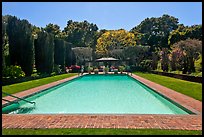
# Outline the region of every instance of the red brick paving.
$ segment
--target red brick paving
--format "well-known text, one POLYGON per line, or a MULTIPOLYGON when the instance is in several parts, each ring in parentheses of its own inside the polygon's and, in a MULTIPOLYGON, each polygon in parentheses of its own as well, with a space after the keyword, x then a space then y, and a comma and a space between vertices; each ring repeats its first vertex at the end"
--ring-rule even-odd
MULTIPOLYGON (((152 114, 145 114, 109 115, 92 115, 78 114, 74 115, 66 114, 2 114, 2 128, 120 128, 145 129, 149 128, 160 129, 170 129, 193 130, 202 130, 202 102, 199 101, 192 98, 179 93, 172 90, 150 81, 133 74, 132 78, 135 78, 141 82, 153 88, 161 94, 165 95, 172 100, 184 106, 196 114, 197 115, 174 115, 152 114)), ((55 82, 42 86, 14 94, 19 97, 23 97, 28 96, 35 93, 47 88, 72 79, 78 77, 76 76, 69 78, 55 82)), ((2 101, 2 105, 5 105, 5 102, 2 101)), ((3 97, 6 99, 12 99, 7 97, 3 97)))
POLYGON ((201 115, 157 115, 159 114, 151 115, 147 114, 127 115, 81 115, 53 114, 27 114, 29 115, 21 114, 3 114, 2 117, 2 128, 125 128, 142 129, 146 128, 165 129, 172 129, 195 130, 202 130, 202 120, 201 115))

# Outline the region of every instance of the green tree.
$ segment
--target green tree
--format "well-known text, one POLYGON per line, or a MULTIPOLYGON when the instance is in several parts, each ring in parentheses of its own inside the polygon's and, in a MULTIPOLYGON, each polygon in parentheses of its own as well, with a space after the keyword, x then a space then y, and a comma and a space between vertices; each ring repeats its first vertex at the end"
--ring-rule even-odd
POLYGON ((195 59, 195 68, 196 72, 202 72, 202 55, 201 53, 196 61, 195 59))
POLYGON ((113 57, 120 60, 125 60, 125 58, 124 49, 114 49, 109 51, 109 56, 113 57))
MULTIPOLYGON (((38 27, 34 25, 32 27, 32 33, 34 40, 34 46, 38 37, 38 32, 39 34, 42 30, 43 32, 43 28, 38 27)), ((34 65, 35 63, 35 45, 34 47, 34 65)))
POLYGON ((48 73, 48 74, 52 73, 54 65, 54 38, 53 34, 41 31, 41 32, 38 33, 38 37, 35 43, 35 53, 36 67, 37 71, 43 73, 48 73))
POLYGON ((123 52, 123 53, 125 57, 125 59, 129 60, 129 65, 132 65, 139 66, 140 63, 144 60, 148 59, 149 55, 150 57, 149 52, 149 47, 145 46, 128 46, 130 47, 126 47, 123 52))
POLYGON ((92 62, 95 67, 96 63, 95 61, 98 56, 97 57, 96 51, 97 39, 104 33, 108 31, 104 29, 103 29, 99 31, 95 31, 93 36, 92 47, 91 45, 92 51, 92 62))
POLYGON ((193 39, 203 40, 202 39, 202 25, 193 25, 189 27, 186 27, 185 31, 184 29, 185 33, 185 39, 190 39, 188 38, 193 39))
POLYGON ((2 66, 3 70, 7 65, 9 65, 8 61, 7 61, 9 57, 9 50, 8 37, 6 33, 7 21, 7 17, 6 16, 2 16, 2 66))
POLYGON ((76 61, 77 65, 85 65, 85 62, 93 60, 92 59, 92 48, 88 47, 77 47, 73 48, 74 55, 76 56, 76 61))
POLYGON ((151 59, 152 57, 152 65, 151 65, 153 70, 157 69, 158 64, 159 56, 157 52, 153 52, 152 55, 151 59))
POLYGON ((131 46, 135 46, 136 44, 136 42, 134 34, 129 32, 122 29, 118 30, 113 30, 107 31, 100 36, 97 40, 96 51, 96 53, 100 55, 100 54, 104 56, 110 56, 110 51, 112 50, 121 49, 125 47, 131 46))
POLYGON ((65 41, 64 43, 65 45, 65 54, 66 52, 65 57, 65 66, 69 66, 77 64, 76 63, 76 57, 72 49, 72 45, 74 44, 65 41))
POLYGON ((169 46, 173 45, 173 44, 178 42, 182 40, 191 39, 195 39, 202 40, 202 25, 193 25, 189 27, 189 26, 180 25, 178 28, 178 29, 175 30, 170 33, 168 40, 168 44, 169 46))
POLYGON ((72 43, 74 47, 92 47, 95 42, 93 41, 95 40, 94 38, 96 31, 97 33, 98 28, 96 24, 90 23, 85 20, 86 21, 80 22, 74 22, 71 20, 70 19, 67 23, 67 25, 62 32, 65 33, 65 40, 68 42, 72 43))
POLYGON ((65 40, 64 40, 66 37, 65 32, 63 32, 61 31, 59 26, 57 24, 53 24, 49 23, 44 29, 47 33, 53 34, 54 38, 54 64, 59 65, 60 65, 62 70, 65 70, 65 59, 67 55, 65 54, 71 54, 68 52, 66 52, 67 48, 66 50, 65 40))
POLYGON ((65 56, 66 52, 65 47, 65 41, 61 39, 55 39, 54 42, 54 64, 61 65, 61 69, 64 70, 65 68, 65 56))
MULTIPOLYGON (((67 42, 72 43, 72 48, 77 47, 89 47, 93 49, 92 52, 92 56, 93 56, 92 60, 94 61, 96 57, 95 52, 97 40, 99 34, 97 30, 98 30, 98 28, 96 24, 90 23, 85 20, 86 21, 80 22, 75 22, 71 20, 70 19, 67 23, 67 25, 62 32, 62 33, 64 37, 67 42)), ((72 59, 76 59, 75 53, 73 52, 71 52, 71 57, 72 59)), ((73 63, 77 61, 75 60, 73 60, 73 63)))
POLYGON ((44 29, 46 32, 51 33, 53 34, 55 38, 64 38, 61 33, 62 33, 59 26, 56 24, 48 23, 50 24, 46 25, 46 27, 44 29))
POLYGON ((167 72, 169 68, 169 63, 168 52, 168 48, 162 48, 161 53, 160 51, 161 59, 161 67, 164 72, 167 72))
POLYGON ((134 33, 137 37, 138 36, 140 42, 139 43, 143 45, 147 45, 150 46, 150 50, 153 51, 157 50, 157 49, 161 50, 163 48, 169 48, 168 43, 168 39, 169 33, 173 30, 177 29, 178 25, 178 19, 172 16, 170 16, 166 14, 165 13, 162 17, 154 18, 156 17, 148 18, 147 18, 138 25, 130 30, 130 32, 134 33))
POLYGON ((41 33, 41 31, 40 27, 38 27, 34 25, 32 27, 32 34, 35 38, 35 35, 37 39, 37 35, 40 31, 41 33))
POLYGON ((26 20, 21 20, 16 18, 18 17, 9 16, 8 19, 7 32, 9 40, 9 47, 10 59, 11 65, 19 65, 21 66, 23 71, 25 72, 26 76, 30 76, 31 75, 33 71, 34 57, 34 48, 32 32, 32 25, 26 20))

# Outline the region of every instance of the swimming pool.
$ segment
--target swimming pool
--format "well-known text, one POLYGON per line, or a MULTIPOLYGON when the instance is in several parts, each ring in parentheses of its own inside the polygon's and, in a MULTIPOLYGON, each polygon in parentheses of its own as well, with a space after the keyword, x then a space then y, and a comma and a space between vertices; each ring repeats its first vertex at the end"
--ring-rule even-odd
POLYGON ((183 108, 178 104, 162 96, 150 88, 144 85, 138 81, 127 75, 84 75, 75 79, 56 86, 43 91, 26 99, 32 101, 36 102, 36 105, 30 104, 19 100, 19 104, 13 104, 3 108, 2 110, 3 114, 8 112, 13 114, 187 114, 191 113, 191 112, 183 108))

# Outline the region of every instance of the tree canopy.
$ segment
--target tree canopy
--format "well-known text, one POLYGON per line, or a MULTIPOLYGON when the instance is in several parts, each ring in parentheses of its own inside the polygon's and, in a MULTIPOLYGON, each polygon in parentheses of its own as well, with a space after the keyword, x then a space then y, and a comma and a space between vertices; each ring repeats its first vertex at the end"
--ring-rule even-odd
POLYGON ((188 72, 188 73, 195 72, 195 65, 194 67, 195 60, 199 59, 199 55, 202 55, 202 41, 201 41, 194 39, 186 39, 188 40, 183 40, 176 43, 172 46, 173 48, 172 53, 174 53, 177 59, 177 63, 179 64, 179 69, 181 69, 182 70, 184 74, 188 72))
POLYGON ((65 39, 66 36, 65 33, 64 33, 60 30, 60 26, 59 26, 56 24, 48 23, 50 24, 46 25, 46 27, 44 29, 46 32, 51 33, 53 34, 55 38, 65 39))
POLYGON ((38 39, 36 40, 35 47, 35 59, 36 67, 37 71, 42 73, 46 73, 50 74, 53 70, 54 64, 54 38, 53 34, 41 31, 41 32, 38 33, 38 39))
POLYGON ((111 53, 108 53, 112 50, 117 49, 121 49, 125 47, 131 46, 135 46, 136 44, 136 38, 134 34, 127 31, 123 29, 119 29, 121 30, 113 30, 107 31, 100 36, 97 40, 96 51, 97 54, 101 54, 107 56, 111 53))
POLYGON ((32 34, 32 25, 26 20, 21 20, 14 16, 9 16, 8 19, 7 32, 9 40, 9 47, 10 59, 11 65, 20 65, 27 76, 29 76, 32 74, 34 61, 34 42, 32 34))
POLYGON ((169 46, 173 45, 175 43, 179 42, 181 40, 185 40, 189 38, 192 39, 196 39, 201 40, 202 38, 202 25, 194 25, 189 27, 187 26, 182 25, 178 27, 178 29, 172 31, 169 36, 168 41, 169 46))
POLYGON ((75 47, 92 47, 93 42, 95 33, 97 32, 98 28, 96 24, 90 23, 85 20, 86 21, 81 22, 77 22, 70 20, 67 22, 67 26, 64 28, 63 32, 66 34, 65 39, 67 42, 71 42, 75 47))
POLYGON ((3 69, 13 65, 17 65, 25 72, 26 76, 30 76, 34 72, 32 68, 36 67, 37 72, 52 74, 60 64, 62 69, 72 65, 81 65, 85 64, 85 61, 92 61, 92 65, 96 66, 95 59, 101 57, 113 57, 119 59, 123 64, 128 61, 128 65, 135 66, 132 68, 143 67, 139 70, 152 70, 150 69, 156 70, 159 64, 163 71, 176 70, 183 71, 183 73, 190 73, 196 70, 201 71, 202 65, 202 24, 200 25, 185 26, 178 23, 178 18, 165 14, 160 17, 153 17, 144 19, 140 24, 134 27, 129 31, 122 29, 114 30, 98 29, 97 25, 89 22, 85 20, 80 22, 76 21, 68 20, 66 27, 61 31, 59 25, 50 23, 45 26, 47 27, 39 27, 31 24, 25 19, 21 20, 14 16, 7 15, 2 17, 2 65, 3 69))
POLYGON ((136 35, 140 34, 139 35, 138 37, 141 38, 137 40, 143 45, 147 45, 150 46, 150 50, 153 51, 157 50, 159 47, 160 51, 161 49, 167 47, 168 49, 168 37, 170 32, 178 28, 178 18, 164 14, 162 17, 157 17, 147 18, 138 25, 130 30, 130 32, 134 33, 136 35))

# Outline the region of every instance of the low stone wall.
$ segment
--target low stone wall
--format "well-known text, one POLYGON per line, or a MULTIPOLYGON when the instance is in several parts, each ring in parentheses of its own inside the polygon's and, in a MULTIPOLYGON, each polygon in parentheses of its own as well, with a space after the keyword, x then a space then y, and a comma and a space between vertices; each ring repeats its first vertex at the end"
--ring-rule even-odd
POLYGON ((190 76, 182 74, 177 74, 165 72, 151 71, 152 73, 161 75, 166 76, 172 77, 180 79, 189 81, 193 82, 202 83, 202 77, 194 76, 190 76))

